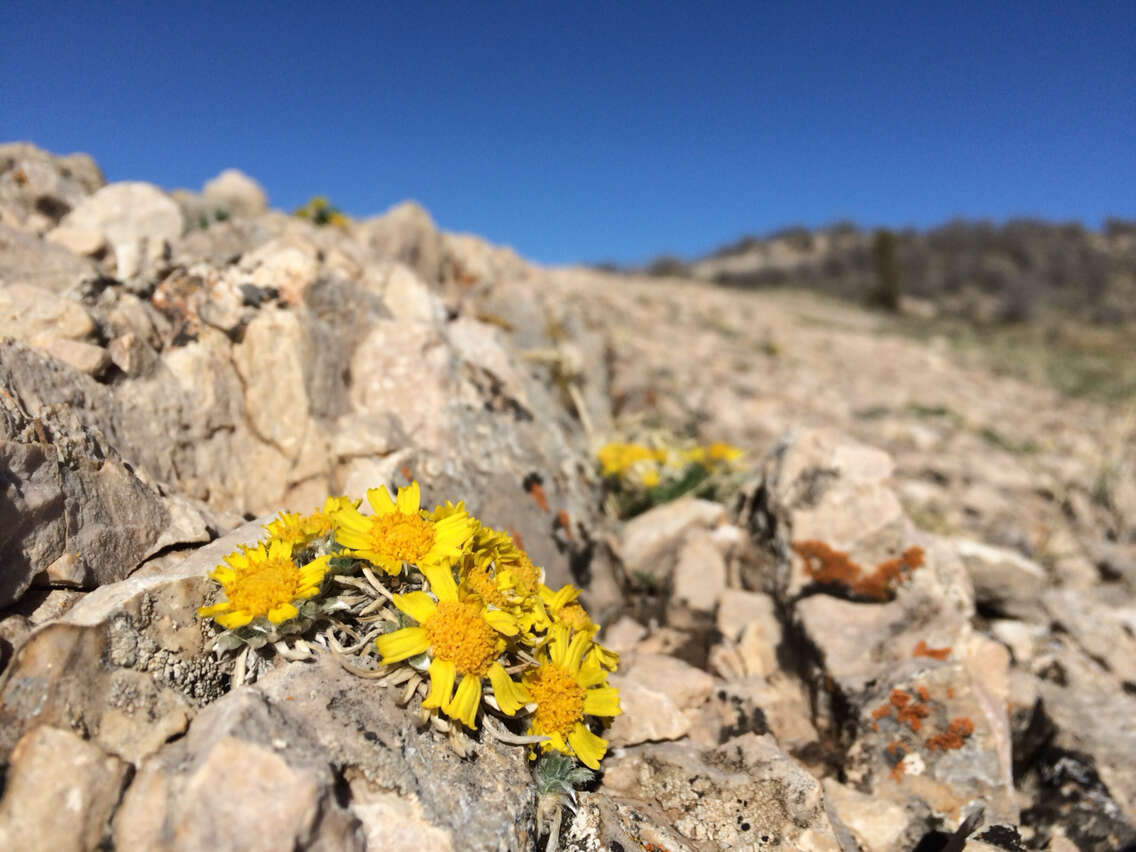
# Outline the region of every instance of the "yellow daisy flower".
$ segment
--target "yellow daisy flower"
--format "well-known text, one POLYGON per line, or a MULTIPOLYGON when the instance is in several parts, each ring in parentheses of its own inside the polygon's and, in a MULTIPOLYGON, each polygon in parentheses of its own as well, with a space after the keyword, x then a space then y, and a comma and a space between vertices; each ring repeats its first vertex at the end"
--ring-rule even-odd
POLYGON ((488 676, 498 705, 505 714, 512 715, 529 700, 522 686, 513 681, 497 659, 505 646, 504 636, 515 636, 518 631, 516 619, 508 613, 492 609, 462 593, 447 566, 420 567, 438 601, 425 592, 417 591, 393 596, 395 607, 419 623, 378 637, 376 643, 384 665, 399 662, 429 651, 431 659, 429 667, 430 691, 421 706, 438 709, 470 728, 476 728, 476 716, 482 696, 482 678, 488 676), (462 678, 455 692, 454 685, 459 674, 462 678))
POLYGON ((227 600, 197 610, 200 617, 210 617, 225 629, 241 627, 262 616, 273 624, 280 624, 297 616, 299 611, 294 602, 314 597, 317 593, 328 569, 330 556, 320 557, 302 566, 297 566, 292 559, 292 542, 275 539, 224 557, 226 564, 216 567, 210 576, 222 586, 227 600))
POLYGON ((449 566, 458 561, 473 530, 474 522, 461 510, 454 511, 437 520, 425 516, 420 510, 420 490, 416 481, 398 491, 397 501, 392 500, 385 487, 367 490, 367 499, 376 514, 364 517, 354 506, 345 506, 334 515, 337 525, 336 540, 356 557, 368 560, 391 575, 398 575, 404 563, 413 564, 421 570, 435 566, 449 566))
POLYGON ((306 534, 312 538, 315 538, 330 534, 335 528, 335 518, 336 514, 349 508, 354 509, 358 507, 359 501, 354 501, 345 496, 328 496, 325 501, 322 508, 303 518, 303 522, 306 534))
POLYGON ((588 653, 594 656, 603 668, 613 671, 618 667, 619 654, 593 641, 600 627, 593 622, 587 612, 577 600, 580 590, 569 584, 554 592, 542 584, 540 588, 540 597, 548 615, 549 622, 558 623, 576 632, 586 634, 594 643, 588 653))
POLYGON ((575 754, 588 768, 597 769, 607 749, 607 741, 591 732, 583 720, 585 715, 611 717, 621 713, 617 689, 605 685, 607 674, 588 653, 592 641, 585 633, 572 633, 564 625, 552 625, 548 647, 548 660, 523 676, 522 681, 536 707, 530 725, 530 734, 550 737, 539 745, 543 750, 554 749, 568 755, 575 754))
POLYGON ((744 450, 725 442, 713 442, 705 447, 706 457, 712 461, 719 462, 733 462, 741 458, 744 454, 744 450))
POLYGON ((280 512, 276 518, 264 527, 272 538, 288 542, 294 546, 306 544, 311 538, 308 532, 305 517, 297 513, 280 512))
POLYGON ((647 460, 655 461, 656 453, 642 444, 613 442, 605 445, 597 453, 597 457, 601 464, 605 476, 624 474, 636 462, 647 460))

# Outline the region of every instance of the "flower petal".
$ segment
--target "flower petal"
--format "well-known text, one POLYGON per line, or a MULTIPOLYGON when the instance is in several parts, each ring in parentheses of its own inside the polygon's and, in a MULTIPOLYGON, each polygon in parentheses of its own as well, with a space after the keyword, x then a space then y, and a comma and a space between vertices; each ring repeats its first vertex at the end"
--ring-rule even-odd
POLYGON ((406 627, 377 637, 376 646, 382 657, 381 663, 385 665, 407 659, 428 650, 431 644, 427 633, 422 627, 406 627))
POLYGON ((457 586, 454 580, 449 565, 420 565, 419 569, 428 580, 430 588, 441 602, 454 602, 458 600, 457 586))
POLYGON ((246 625, 252 621, 254 616, 250 613, 245 611, 234 611, 236 612, 222 613, 214 616, 214 620, 220 625, 226 629, 234 629, 246 625))
POLYGON ((197 615, 202 618, 207 617, 213 617, 217 614, 231 611, 233 604, 229 601, 222 601, 212 605, 203 607, 197 609, 197 615))
POLYGON ((416 514, 420 507, 420 490, 417 482, 413 481, 410 485, 399 490, 397 497, 396 506, 399 512, 406 514, 416 514))
POLYGON ((394 595, 392 599, 395 606, 400 610, 413 618, 420 624, 426 621, 438 609, 435 603, 426 592, 418 591, 394 595))
POLYGON ((590 689, 585 692, 584 709, 585 714, 597 716, 610 717, 618 715, 622 712, 620 707, 618 690, 614 687, 607 686, 590 689))
POLYGON ((466 674, 462 679, 452 700, 443 709, 450 717, 462 722, 465 726, 472 729, 476 729, 476 715, 481 701, 481 677, 466 674))
POLYGON ((499 663, 493 663, 488 670, 488 674, 497 704, 506 715, 514 715, 516 711, 529 702, 530 697, 524 687, 513 680, 499 663))
POLYGON ((298 609, 292 603, 284 603, 269 610, 267 614, 268 620, 273 624, 280 624, 293 618, 299 615, 298 609))
POLYGON ((391 498, 385 486, 379 486, 378 488, 368 489, 366 496, 368 501, 376 515, 385 515, 395 510, 395 503, 391 498))
POLYGON ((434 659, 429 666, 429 673, 431 685, 429 693, 422 703, 422 707, 426 708, 445 707, 451 701, 456 674, 455 664, 449 661, 434 659))
POLYGON ((499 610, 486 610, 483 615, 486 622, 498 632, 507 636, 515 636, 519 631, 516 618, 509 613, 499 610))
POLYGON ((606 753, 608 742, 594 734, 582 723, 578 723, 568 736, 568 741, 577 757, 588 767, 594 770, 598 770, 600 761, 606 753))

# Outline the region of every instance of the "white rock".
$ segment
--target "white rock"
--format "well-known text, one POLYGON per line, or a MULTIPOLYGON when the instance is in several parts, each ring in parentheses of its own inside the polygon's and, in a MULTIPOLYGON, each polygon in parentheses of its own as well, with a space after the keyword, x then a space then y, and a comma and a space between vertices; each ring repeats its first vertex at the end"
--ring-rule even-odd
POLYGON ((142 182, 120 182, 105 186, 84 200, 61 221, 60 225, 100 231, 113 246, 117 264, 117 276, 121 279, 132 278, 141 271, 151 241, 173 240, 180 236, 185 227, 180 207, 155 185, 142 182))
POLYGON ((264 212, 267 208, 267 196, 260 184, 239 170, 234 168, 225 170, 204 184, 202 194, 205 199, 227 209, 236 215, 251 216, 264 212))

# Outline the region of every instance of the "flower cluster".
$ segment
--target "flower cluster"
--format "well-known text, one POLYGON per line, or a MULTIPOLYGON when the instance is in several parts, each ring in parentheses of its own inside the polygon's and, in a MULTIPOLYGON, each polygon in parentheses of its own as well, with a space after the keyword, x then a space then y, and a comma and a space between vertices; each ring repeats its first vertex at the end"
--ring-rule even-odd
POLYGON ((597 720, 620 714, 618 692, 606 681, 619 662, 616 654, 594 641, 598 628, 578 601, 579 590, 568 585, 556 590, 544 585, 544 574, 507 533, 486 527, 459 503, 422 510, 418 483, 412 483, 392 497, 384 486, 366 492, 370 513, 361 513, 359 504, 343 497, 329 498, 322 509, 309 515, 283 513, 267 525, 268 540, 230 555, 211 575, 221 586, 227 599, 198 611, 226 629, 218 648, 262 644, 325 622, 326 632, 315 637, 315 642, 338 654, 377 652, 385 682, 407 686, 407 699, 421 691, 422 720, 446 727, 444 716, 474 730, 487 712, 524 725, 524 732, 510 741, 531 743, 535 751, 554 751, 574 757, 595 770, 606 751, 607 742, 595 732, 597 720), (364 595, 336 594, 336 586, 362 591, 364 595), (345 635, 352 648, 340 644, 345 635))
POLYGON ((337 208, 331 205, 327 198, 321 196, 317 196, 312 198, 304 205, 296 209, 293 213, 295 217, 309 220, 319 226, 330 225, 342 228, 346 227, 348 223, 347 217, 337 208))
POLYGON ((723 442, 715 442, 704 445, 693 445, 662 434, 654 434, 641 441, 617 441, 606 444, 597 451, 597 457, 605 482, 612 497, 615 514, 624 518, 689 493, 714 494, 723 479, 736 472, 744 454, 741 449, 723 442))

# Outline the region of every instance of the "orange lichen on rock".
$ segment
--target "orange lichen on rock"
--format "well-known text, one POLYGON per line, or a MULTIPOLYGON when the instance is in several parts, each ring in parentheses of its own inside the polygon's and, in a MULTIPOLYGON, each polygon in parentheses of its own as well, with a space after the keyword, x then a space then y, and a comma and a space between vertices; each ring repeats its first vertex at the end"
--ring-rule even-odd
POLYGON ((921 719, 929 714, 929 711, 925 704, 919 703, 914 703, 897 710, 896 717, 897 721, 907 724, 913 732, 917 732, 921 729, 922 723, 921 719))
POLYGON ((885 747, 886 759, 893 766, 888 776, 897 782, 902 781, 906 769, 905 758, 907 754, 907 747, 900 740, 894 740, 885 747))
POLYGON ((911 701, 911 695, 900 689, 896 688, 892 690, 889 696, 889 701, 895 708, 903 708, 911 701))
POLYGON ((562 509, 557 512, 557 523, 563 531, 565 535, 569 540, 573 540, 573 535, 571 527, 571 520, 569 514, 566 510, 562 509))
POLYGON ((914 732, 918 732, 923 724, 921 720, 929 714, 929 710, 925 704, 921 702, 913 703, 911 694, 897 688, 892 690, 889 696, 889 704, 896 709, 896 720, 901 724, 906 724, 914 732))
POLYGON ((869 574, 864 575, 856 585, 852 587, 853 591, 862 596, 874 600, 886 601, 893 597, 896 586, 907 580, 910 573, 924 563, 924 554, 921 548, 914 546, 907 549, 900 557, 882 562, 869 574))
POLYGON ((869 572, 851 560, 848 554, 836 550, 824 542, 816 540, 793 542, 792 548, 803 560, 805 573, 817 583, 842 585, 858 596, 876 601, 888 601, 894 596, 895 587, 906 580, 911 571, 923 565, 924 554, 922 549, 914 546, 906 550, 900 557, 882 562, 869 572))
POLYGON ((530 496, 542 511, 549 511, 549 504, 542 485, 538 482, 533 481, 529 485, 527 489, 530 496))
POLYGON ((950 722, 947 730, 928 739, 926 745, 929 751, 942 751, 962 748, 964 741, 972 735, 974 730, 974 723, 968 717, 957 717, 950 722))
POLYGON ((928 657, 940 660, 944 660, 948 657, 952 650, 950 646, 939 648, 930 648, 924 640, 920 640, 916 645, 912 652, 912 657, 928 657))
POLYGON ((930 694, 928 689, 924 686, 920 685, 921 686, 917 686, 916 691, 920 697, 921 701, 926 702, 930 699, 930 694))
POLYGON ((871 715, 874 720, 878 720, 890 714, 892 707, 888 704, 884 704, 872 711, 871 715))

